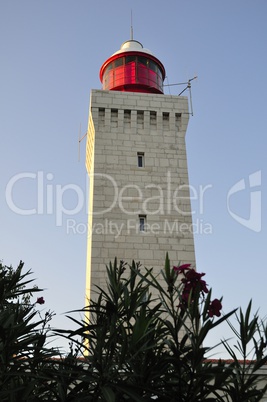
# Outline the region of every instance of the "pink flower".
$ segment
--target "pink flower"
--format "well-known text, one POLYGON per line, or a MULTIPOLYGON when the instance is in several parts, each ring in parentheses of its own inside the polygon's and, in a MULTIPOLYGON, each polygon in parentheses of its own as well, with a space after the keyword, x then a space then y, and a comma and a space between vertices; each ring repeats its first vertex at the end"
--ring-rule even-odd
POLYGON ((36 303, 40 304, 44 304, 45 302, 44 298, 43 297, 39 297, 39 299, 38 297, 36 303))
POLYGON ((186 284, 185 285, 185 290, 186 288, 188 289, 189 287, 189 292, 192 288, 194 291, 197 287, 200 292, 208 293, 208 290, 206 285, 206 281, 205 281, 201 279, 205 274, 206 273, 199 273, 192 269, 191 269, 185 274, 185 278, 182 279, 182 283, 186 284))
POLYGON ((183 273, 184 275, 185 271, 192 269, 190 268, 191 264, 184 264, 180 266, 175 266, 173 267, 174 271, 176 271, 179 275, 179 273, 183 273))
POLYGON ((214 299, 210 304, 208 311, 208 315, 209 317, 213 317, 215 314, 218 318, 221 314, 220 310, 222 309, 222 305, 220 301, 218 299, 214 299))

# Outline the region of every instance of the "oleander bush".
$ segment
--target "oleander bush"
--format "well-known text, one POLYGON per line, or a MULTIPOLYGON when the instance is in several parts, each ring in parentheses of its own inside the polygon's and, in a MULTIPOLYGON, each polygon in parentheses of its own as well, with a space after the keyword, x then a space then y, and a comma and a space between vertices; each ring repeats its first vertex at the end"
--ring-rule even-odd
POLYGON ((55 351, 46 347, 45 343, 48 337, 49 323, 52 314, 48 311, 43 318, 39 315, 38 306, 44 304, 44 298, 35 296, 37 293, 43 291, 32 285, 33 280, 30 277, 30 272, 22 273, 23 265, 21 261, 16 270, 0 263, 0 401, 31 401, 38 400, 34 397, 39 393, 44 376, 43 369, 48 359, 55 355, 55 351), (35 298, 34 302, 30 302, 32 298, 35 298))
POLYGON ((22 262, 16 270, 0 264, 0 401, 105 401, 109 402, 132 401, 200 402, 205 401, 253 402, 261 401, 267 388, 267 378, 263 386, 257 371, 267 363, 267 325, 257 314, 253 314, 251 301, 244 312, 241 308, 222 315, 222 298, 214 298, 204 279, 205 274, 196 272, 189 264, 172 267, 167 254, 164 268, 158 275, 134 262, 130 265, 116 259, 107 266, 107 289, 96 288, 95 295, 87 306, 68 315, 76 329, 59 329, 52 331, 48 325, 53 313, 48 312, 42 317, 37 307, 44 303, 43 297, 34 297, 41 290, 32 285, 31 272, 22 273, 22 262), (216 345, 207 346, 207 336, 216 327, 223 324, 231 326, 235 340, 234 347, 225 339, 217 341, 228 353, 231 362, 209 360, 216 345), (69 353, 65 356, 49 346, 49 339, 54 336, 68 338, 71 346, 69 353))

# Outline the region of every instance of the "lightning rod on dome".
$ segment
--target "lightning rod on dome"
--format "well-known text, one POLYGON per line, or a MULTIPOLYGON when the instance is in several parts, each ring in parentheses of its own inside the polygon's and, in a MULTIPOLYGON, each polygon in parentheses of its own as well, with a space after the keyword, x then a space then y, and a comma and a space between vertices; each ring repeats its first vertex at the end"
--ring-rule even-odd
POLYGON ((131 23, 130 36, 130 40, 133 40, 133 22, 132 13, 132 9, 131 11, 131 23))

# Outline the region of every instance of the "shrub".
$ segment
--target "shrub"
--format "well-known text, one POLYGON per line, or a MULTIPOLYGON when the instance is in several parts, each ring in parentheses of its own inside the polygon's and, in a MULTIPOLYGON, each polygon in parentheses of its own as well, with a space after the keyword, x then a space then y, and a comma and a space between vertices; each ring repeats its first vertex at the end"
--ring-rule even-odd
POLYGON ((30 271, 22 274, 23 264, 21 261, 16 270, 0 263, 0 398, 1 402, 10 401, 35 401, 42 394, 43 382, 45 382, 45 377, 43 372, 47 359, 54 355, 56 351, 45 347, 48 330, 47 325, 51 318, 51 312, 46 312, 44 320, 40 317, 36 306, 44 303, 43 297, 37 297, 35 302, 31 304, 31 299, 36 293, 42 291, 35 286, 30 286, 34 280, 29 279, 30 271))
POLYGON ((245 402, 255 402, 261 400, 267 388, 266 383, 259 383, 258 370, 266 364, 267 326, 257 314, 251 315, 251 301, 245 312, 241 309, 222 314, 222 299, 214 298, 204 279, 205 274, 197 272, 187 264, 171 267, 167 254, 164 268, 158 276, 154 275, 153 270, 144 268, 134 262, 130 265, 115 260, 107 266, 107 290, 97 288, 96 295, 84 309, 75 312, 85 317, 76 319, 73 314, 68 317, 78 326, 75 330, 58 329, 54 334, 67 338, 72 345, 67 356, 61 356, 57 350, 48 347, 47 342, 52 334, 48 325, 53 313, 46 312, 43 319, 37 307, 45 303, 42 295, 30 300, 41 290, 32 285, 31 272, 22 273, 23 263, 15 269, 0 264, 0 402, 16 401, 117 402, 125 401, 196 402, 208 401, 245 402), (224 323, 230 325, 237 342, 232 348, 228 340, 221 340, 217 343, 224 346, 230 357, 230 362, 208 359, 216 346, 206 346, 207 335, 216 327, 224 323), (235 316, 237 328, 232 321, 235 316))
POLYGON ((251 302, 244 315, 241 309, 238 316, 236 310, 221 315, 222 299, 212 299, 212 294, 203 278, 204 273, 198 273, 187 264, 172 268, 167 254, 164 268, 161 273, 165 282, 165 286, 153 273, 153 269, 143 269, 133 261, 131 266, 116 260, 107 267, 108 278, 106 291, 98 287, 97 296, 85 309, 80 311, 88 318, 80 321, 70 317, 78 326, 78 330, 65 332, 66 336, 76 344, 78 352, 84 359, 79 384, 71 390, 76 393, 77 400, 100 401, 146 401, 150 400, 192 402, 199 401, 260 401, 267 387, 258 388, 259 376, 254 373, 266 363, 266 326, 259 318, 257 314, 251 318, 251 302), (224 345, 233 361, 229 364, 219 361, 215 363, 207 358, 215 346, 204 346, 208 333, 224 322, 228 322, 237 338, 237 346, 242 357, 240 361, 226 340, 218 342, 224 345), (248 346, 253 341, 254 360, 248 364, 246 358, 250 357, 248 346), (237 331, 228 319, 235 314, 238 318, 239 329, 237 331), (81 337, 81 342, 76 340, 77 335, 81 337))

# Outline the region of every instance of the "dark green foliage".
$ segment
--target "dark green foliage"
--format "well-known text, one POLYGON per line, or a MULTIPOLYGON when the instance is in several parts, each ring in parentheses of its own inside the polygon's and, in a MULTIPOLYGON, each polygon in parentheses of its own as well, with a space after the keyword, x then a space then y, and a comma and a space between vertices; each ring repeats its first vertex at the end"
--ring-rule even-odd
MULTIPOLYGON (((236 314, 237 323, 239 328, 237 329, 229 322, 228 322, 237 339, 235 350, 231 347, 227 341, 223 341, 225 347, 233 361, 229 368, 230 368, 230 372, 229 383, 227 387, 227 392, 230 397, 229 401, 244 402, 253 402, 260 401, 262 396, 256 388, 258 376, 255 372, 267 362, 266 348, 267 330, 266 325, 258 318, 260 317, 256 314, 251 318, 251 310, 252 304, 251 300, 245 314, 243 313, 242 309, 239 310, 239 314, 236 314), (243 358, 239 360, 235 351, 236 349, 243 358)), ((265 391, 267 388, 266 384, 265 391)))
POLYGON ((122 402, 138 402, 156 400, 163 402, 201 402, 205 401, 248 402, 261 401, 267 386, 260 389, 258 371, 266 362, 267 326, 259 318, 258 314, 251 315, 251 302, 245 313, 241 309, 221 316, 221 300, 213 299, 201 274, 194 272, 187 264, 172 268, 167 254, 164 268, 160 274, 155 276, 152 269, 146 269, 133 262, 130 266, 116 260, 107 267, 107 290, 97 289, 95 296, 85 308, 76 312, 85 318, 79 319, 69 316, 70 320, 77 326, 76 330, 57 330, 56 334, 69 339, 71 346, 68 356, 60 356, 46 346, 49 333, 48 322, 52 315, 48 311, 42 319, 36 307, 36 303, 30 303, 32 295, 39 291, 28 278, 30 273, 22 274, 23 263, 16 270, 0 265, 0 401, 122 402), (206 346, 206 336, 217 326, 225 322, 230 325, 237 342, 234 348, 225 340, 217 342, 225 347, 232 361, 227 363, 221 361, 214 362, 208 359, 216 346, 206 346), (229 319, 236 317, 238 328, 229 319))
MULTIPOLYGON (((78 326, 78 330, 65 332, 65 336, 75 341, 77 335, 84 341, 77 343, 80 355, 84 356, 85 363, 82 368, 83 380, 73 390, 78 401, 150 401, 155 398, 160 401, 198 402, 207 401, 255 401, 261 399, 264 391, 255 388, 258 381, 255 371, 265 363, 266 345, 266 330, 261 334, 262 340, 258 340, 258 316, 254 317, 255 323, 249 327, 247 318, 242 320, 240 334, 243 343, 247 340, 254 340, 255 360, 248 368, 247 363, 240 363, 237 359, 229 366, 220 361, 215 364, 207 359, 214 347, 204 346, 207 335, 215 327, 228 320, 235 311, 215 319, 211 309, 211 291, 207 290, 205 281, 201 278, 203 274, 191 273, 193 286, 188 294, 184 295, 185 285, 180 281, 177 273, 171 266, 167 255, 162 273, 165 283, 153 275, 153 270, 143 269, 134 263, 130 266, 116 260, 107 267, 108 281, 108 291, 98 290, 98 297, 90 301, 90 305, 81 311, 87 318, 82 323, 71 318, 78 326), (238 370, 242 372, 243 377, 235 376, 238 370), (252 370, 253 376, 246 377, 246 374, 252 370), (238 400, 236 393, 240 394, 238 400)), ((231 349, 226 342, 231 358, 231 349)), ((249 317, 250 305, 247 313, 249 317)), ((187 292, 190 287, 187 283, 187 292)))
POLYGON ((29 279, 30 272, 22 274, 23 263, 21 261, 18 267, 15 271, 12 267, 3 266, 0 262, 0 398, 1 402, 8 401, 36 401, 39 393, 34 391, 41 388, 43 378, 42 369, 45 365, 45 360, 53 354, 53 351, 45 348, 46 332, 46 327, 50 317, 49 311, 44 319, 40 318, 38 311, 36 309, 36 303, 31 304, 30 299, 33 294, 40 291, 37 287, 29 287, 32 281, 29 279))

